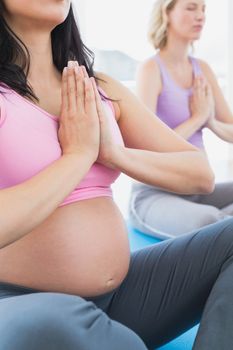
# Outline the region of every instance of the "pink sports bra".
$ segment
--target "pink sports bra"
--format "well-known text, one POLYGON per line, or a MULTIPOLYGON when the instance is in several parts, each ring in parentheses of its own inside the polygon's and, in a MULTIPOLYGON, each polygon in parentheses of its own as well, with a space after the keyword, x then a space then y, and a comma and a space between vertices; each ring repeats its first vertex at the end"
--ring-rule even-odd
MULTIPOLYGON (((57 117, 52 115, 20 95, 13 90, 5 87, 0 87, 0 91, 5 93, 0 93, 0 106, 1 110, 0 127, 0 189, 2 189, 16 185, 30 178, 38 173, 61 156, 61 150, 57 135, 58 127, 58 121, 57 117)), ((106 167, 98 163, 94 163, 87 174, 74 190, 59 206, 86 199, 103 196, 112 196, 111 185, 117 178, 121 172, 106 167)), ((115 118, 114 111, 111 101, 104 100, 103 105, 107 113, 115 142, 123 145, 123 140, 115 118)))

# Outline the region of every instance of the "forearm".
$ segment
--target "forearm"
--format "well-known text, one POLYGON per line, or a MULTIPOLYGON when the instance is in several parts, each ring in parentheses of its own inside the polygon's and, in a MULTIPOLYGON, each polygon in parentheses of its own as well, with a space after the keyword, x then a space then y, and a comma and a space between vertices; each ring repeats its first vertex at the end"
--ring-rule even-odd
POLYGON ((228 123, 224 123, 215 119, 212 119, 208 124, 209 129, 213 132, 219 137, 223 140, 229 142, 233 143, 233 124, 228 123))
POLYGON ((198 130, 202 127, 202 123, 198 118, 194 118, 192 117, 174 129, 174 131, 185 139, 187 140, 198 130))
POLYGON ((211 192, 213 190, 214 180, 214 176, 207 159, 204 153, 200 151, 191 151, 168 153, 160 153, 143 150, 125 148, 121 147, 117 151, 113 162, 113 166, 119 169, 124 173, 133 178, 141 182, 151 185, 156 186, 169 191, 182 194, 207 193, 211 192))
POLYGON ((19 239, 29 232, 48 217, 83 178, 91 166, 91 162, 86 157, 69 154, 70 155, 64 155, 44 170, 29 180, 16 186, 2 190, 0 192, 0 248, 1 248, 19 239))

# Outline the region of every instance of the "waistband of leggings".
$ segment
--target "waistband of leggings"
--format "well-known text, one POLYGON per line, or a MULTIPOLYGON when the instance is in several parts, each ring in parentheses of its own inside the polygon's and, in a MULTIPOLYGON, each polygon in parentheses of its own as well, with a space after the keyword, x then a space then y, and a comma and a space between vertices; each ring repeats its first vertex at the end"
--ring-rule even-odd
MULTIPOLYGON (((21 295, 34 293, 53 292, 51 291, 44 291, 29 287, 8 282, 4 282, 0 281, 0 299, 5 298, 12 296, 16 296, 21 295)), ((109 300, 112 298, 116 291, 120 287, 118 287, 114 289, 101 295, 91 296, 86 296, 88 297, 83 296, 84 300, 91 301, 97 304, 104 304, 109 300)))
POLYGON ((41 291, 36 289, 25 286, 15 284, 8 282, 1 282, 0 280, 0 293, 3 292, 16 293, 18 292, 19 294, 24 293, 22 294, 28 293, 32 293, 41 292, 41 291))

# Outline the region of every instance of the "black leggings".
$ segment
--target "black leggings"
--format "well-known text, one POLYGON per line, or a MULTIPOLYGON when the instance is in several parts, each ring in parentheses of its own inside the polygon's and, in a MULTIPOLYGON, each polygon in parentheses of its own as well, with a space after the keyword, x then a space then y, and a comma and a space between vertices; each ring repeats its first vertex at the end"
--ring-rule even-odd
POLYGON ((231 350, 233 342, 233 219, 230 218, 178 238, 165 241, 133 253, 128 274, 122 284, 114 291, 100 297, 86 298, 60 293, 47 293, 24 287, 4 283, 0 283, 0 349, 9 350, 67 350, 120 350, 138 350, 153 349, 171 340, 199 322, 200 325, 193 349, 197 350, 231 350))

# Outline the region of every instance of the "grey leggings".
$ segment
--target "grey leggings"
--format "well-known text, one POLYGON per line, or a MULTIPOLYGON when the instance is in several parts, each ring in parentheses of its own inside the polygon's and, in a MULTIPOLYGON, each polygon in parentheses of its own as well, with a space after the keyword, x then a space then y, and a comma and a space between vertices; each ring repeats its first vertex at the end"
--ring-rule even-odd
POLYGON ((125 279, 117 289, 105 295, 91 298, 84 298, 74 295, 50 292, 42 292, 25 287, 4 283, 0 283, 0 350, 138 350, 153 349, 169 341, 200 321, 200 325, 193 349, 198 350, 228 350, 232 348, 233 340, 233 219, 230 218, 178 238, 165 241, 132 253, 129 271, 125 279))
POLYGON ((137 229, 143 232, 162 239, 171 238, 175 237, 202 227, 219 221, 233 215, 233 182, 217 183, 213 193, 206 195, 180 195, 160 190, 154 187, 138 183, 133 185, 132 190, 129 207, 129 219, 132 226, 137 229))

